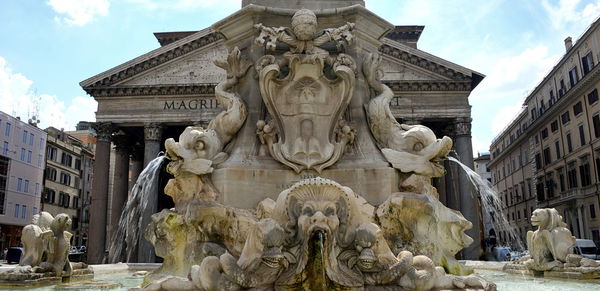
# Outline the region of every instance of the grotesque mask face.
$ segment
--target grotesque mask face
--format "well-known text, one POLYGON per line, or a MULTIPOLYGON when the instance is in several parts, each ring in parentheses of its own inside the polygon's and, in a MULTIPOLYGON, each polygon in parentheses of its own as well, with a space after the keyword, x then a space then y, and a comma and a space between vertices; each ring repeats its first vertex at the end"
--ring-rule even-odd
POLYGON ((310 10, 302 9, 297 11, 292 18, 292 28, 298 40, 304 41, 313 40, 315 36, 317 28, 317 19, 315 14, 310 10))
POLYGON ((310 201, 306 201, 301 207, 300 215, 298 218, 298 227, 306 236, 310 236, 319 231, 326 235, 329 235, 337 229, 339 225, 339 219, 337 215, 337 206, 334 201, 320 200, 314 200, 310 201))
POLYGON ((548 213, 542 209, 537 209, 532 213, 531 220, 531 224, 534 226, 540 226, 544 224, 548 221, 548 213))

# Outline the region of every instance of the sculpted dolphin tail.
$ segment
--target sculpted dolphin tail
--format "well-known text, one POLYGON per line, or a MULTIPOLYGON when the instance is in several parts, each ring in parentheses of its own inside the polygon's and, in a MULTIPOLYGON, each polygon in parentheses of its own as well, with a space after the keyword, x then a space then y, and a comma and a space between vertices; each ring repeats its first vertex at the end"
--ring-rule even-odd
POLYGON ((238 84, 239 79, 245 75, 248 70, 253 64, 241 58, 241 52, 236 46, 229 54, 226 61, 216 60, 215 64, 227 71, 227 79, 219 83, 215 88, 215 95, 218 101, 226 110, 217 115, 209 124, 208 129, 212 129, 216 131, 223 145, 226 145, 234 136, 241 127, 245 121, 247 116, 247 110, 244 101, 235 93, 227 91, 238 84))
POLYGON ((383 74, 379 69, 381 61, 381 55, 370 53, 367 57, 363 65, 363 70, 367 83, 378 95, 370 100, 367 106, 367 110, 369 121, 369 125, 374 136, 378 143, 382 144, 387 144, 387 140, 391 137, 394 130, 400 130, 399 126, 400 126, 394 117, 389 107, 389 104, 394 95, 392 90, 386 85, 381 82, 381 78, 383 74))

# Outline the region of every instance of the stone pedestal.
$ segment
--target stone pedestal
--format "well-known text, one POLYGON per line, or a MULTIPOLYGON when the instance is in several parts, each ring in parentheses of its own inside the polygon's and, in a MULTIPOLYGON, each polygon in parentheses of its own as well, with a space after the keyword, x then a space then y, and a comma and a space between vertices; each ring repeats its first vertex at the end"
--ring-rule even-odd
POLYGON ((122 210, 127 200, 128 194, 129 166, 129 153, 127 140, 127 136, 123 134, 113 136, 113 142, 115 145, 115 161, 113 177, 113 186, 111 206, 111 215, 110 222, 111 230, 110 234, 112 239, 119 226, 118 225, 122 210))
MULTIPOLYGON (((465 172, 461 170, 458 173, 458 190, 460 194, 459 201, 460 206, 459 210, 467 220, 468 220, 474 225, 471 229, 466 231, 466 234, 473 238, 474 242, 462 251, 463 259, 478 260, 482 253, 481 244, 480 221, 481 223, 480 206, 478 196, 471 182, 465 172)), ((454 146, 459 158, 460 162, 472 168, 474 164, 471 137, 471 125, 470 120, 464 120, 460 119, 455 124, 455 131, 454 146)))
POLYGON ((93 185, 91 198, 90 217, 87 252, 87 262, 91 264, 97 264, 102 263, 105 253, 106 248, 105 244, 106 238, 107 214, 108 192, 109 178, 108 171, 110 164, 111 136, 114 128, 111 122, 101 122, 93 125, 97 133, 97 139, 95 156, 93 185))
MULTIPOLYGON (((162 129, 163 129, 162 125, 155 123, 146 124, 144 128, 144 167, 146 167, 150 161, 156 158, 161 149, 162 129)), ((156 259, 154 248, 143 236, 140 236, 138 246, 138 263, 154 263, 156 259)), ((158 195, 158 191, 151 191, 151 195, 148 195, 147 207, 146 208, 142 215, 142 228, 140 231, 143 233, 146 227, 151 221, 151 216, 157 212, 158 195)), ((154 185, 153 189, 158 186, 159 185, 154 185)))

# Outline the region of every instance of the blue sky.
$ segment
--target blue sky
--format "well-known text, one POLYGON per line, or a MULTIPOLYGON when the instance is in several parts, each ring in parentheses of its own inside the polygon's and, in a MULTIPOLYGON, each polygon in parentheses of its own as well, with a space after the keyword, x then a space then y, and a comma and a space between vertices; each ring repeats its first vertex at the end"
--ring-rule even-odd
MULTIPOLYGON (((151 33, 166 31, 201 30, 240 8, 240 0, 51 0, 45 1, 1 0, 0 5, 0 110, 26 118, 38 108, 43 127, 51 125, 71 130, 79 120, 93 120, 96 103, 77 85, 80 81, 145 53, 160 46, 151 33)), ((474 152, 487 150, 492 139, 508 123, 519 109, 523 99, 545 75, 564 53, 564 37, 571 36, 576 40, 600 14, 600 0, 452 0, 366 0, 367 8, 396 25, 426 25, 418 45, 422 50, 482 73, 487 76, 471 95, 474 152)))

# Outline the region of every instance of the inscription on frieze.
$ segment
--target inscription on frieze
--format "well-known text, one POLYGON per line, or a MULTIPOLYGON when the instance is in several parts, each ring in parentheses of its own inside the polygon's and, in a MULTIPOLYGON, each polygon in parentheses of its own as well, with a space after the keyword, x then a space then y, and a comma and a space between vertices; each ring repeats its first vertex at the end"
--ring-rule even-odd
POLYGON ((195 98, 197 99, 183 100, 167 100, 163 102, 162 107, 163 110, 168 110, 172 111, 173 110, 177 111, 182 110, 193 110, 216 109, 221 107, 215 98, 195 98))

